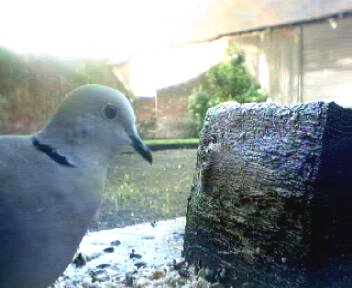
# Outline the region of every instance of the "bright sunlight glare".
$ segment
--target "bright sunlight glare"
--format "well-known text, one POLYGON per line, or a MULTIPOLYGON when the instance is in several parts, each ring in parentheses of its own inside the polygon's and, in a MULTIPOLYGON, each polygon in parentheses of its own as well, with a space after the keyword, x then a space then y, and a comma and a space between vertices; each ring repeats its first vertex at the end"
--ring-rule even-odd
POLYGON ((20 52, 43 54, 48 54, 63 57, 76 57, 103 58, 118 62, 127 59, 131 53, 145 49, 170 45, 180 42, 187 35, 190 23, 196 20, 202 9, 206 9, 207 4, 215 0, 198 0, 194 1, 184 0, 151 0, 147 1, 141 0, 55 0, 51 1, 43 0, 34 0, 28 1, 13 0, 9 1, 2 1, 2 8, 0 12, 0 46, 5 46, 20 52))

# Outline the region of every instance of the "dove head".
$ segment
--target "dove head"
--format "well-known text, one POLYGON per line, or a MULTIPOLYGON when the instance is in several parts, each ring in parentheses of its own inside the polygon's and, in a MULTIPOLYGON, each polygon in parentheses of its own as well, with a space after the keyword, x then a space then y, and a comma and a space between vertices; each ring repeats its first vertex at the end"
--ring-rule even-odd
POLYGON ((39 142, 50 147, 59 153, 69 154, 66 157, 93 158, 106 162, 116 153, 126 150, 126 146, 130 145, 146 160, 151 163, 152 157, 150 150, 142 141, 139 136, 135 124, 135 116, 131 105, 125 96, 117 90, 101 85, 84 85, 70 92, 66 97, 56 112, 49 120, 45 127, 35 135, 39 142))

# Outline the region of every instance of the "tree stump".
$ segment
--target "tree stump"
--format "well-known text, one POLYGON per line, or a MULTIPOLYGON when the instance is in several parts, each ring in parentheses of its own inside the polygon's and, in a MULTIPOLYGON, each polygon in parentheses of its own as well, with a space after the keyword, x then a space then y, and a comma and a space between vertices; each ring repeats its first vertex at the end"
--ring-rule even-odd
POLYGON ((197 160, 196 173, 188 205, 184 250, 187 261, 209 267, 215 276, 229 286, 238 287, 278 288, 313 287, 352 287, 352 110, 343 108, 333 103, 316 102, 287 107, 270 104, 249 104, 241 106, 233 103, 224 103, 209 110, 202 130, 197 160))

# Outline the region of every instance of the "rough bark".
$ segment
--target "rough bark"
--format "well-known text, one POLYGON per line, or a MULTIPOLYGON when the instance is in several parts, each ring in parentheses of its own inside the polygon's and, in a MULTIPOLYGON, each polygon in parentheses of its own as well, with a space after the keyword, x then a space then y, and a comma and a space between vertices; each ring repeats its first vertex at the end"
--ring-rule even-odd
POLYGON ((342 108, 333 103, 316 102, 288 107, 271 104, 249 104, 241 106, 231 103, 225 103, 209 110, 201 135, 200 145, 198 150, 197 169, 188 206, 184 251, 187 260, 194 263, 201 262, 212 269, 226 268, 226 275, 221 280, 236 287, 312 287, 344 287, 352 284, 351 275, 352 236, 352 190, 350 186, 352 179, 352 110, 342 108))

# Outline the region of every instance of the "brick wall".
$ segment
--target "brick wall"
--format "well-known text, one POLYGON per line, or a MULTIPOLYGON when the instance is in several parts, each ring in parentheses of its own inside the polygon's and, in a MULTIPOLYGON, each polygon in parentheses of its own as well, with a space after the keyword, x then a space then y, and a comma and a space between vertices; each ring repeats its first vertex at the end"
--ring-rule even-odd
POLYGON ((188 97, 192 92, 192 90, 200 85, 202 81, 202 75, 190 80, 184 83, 157 90, 157 98, 136 98, 133 105, 136 113, 138 127, 143 137, 148 138, 183 138, 192 137, 195 132, 195 125, 187 110, 188 102, 188 97))

